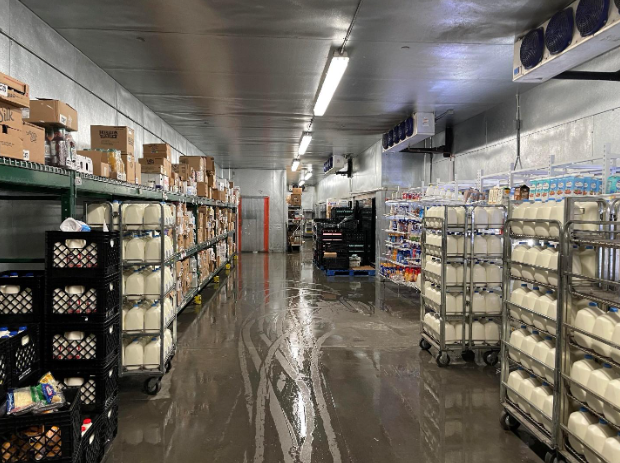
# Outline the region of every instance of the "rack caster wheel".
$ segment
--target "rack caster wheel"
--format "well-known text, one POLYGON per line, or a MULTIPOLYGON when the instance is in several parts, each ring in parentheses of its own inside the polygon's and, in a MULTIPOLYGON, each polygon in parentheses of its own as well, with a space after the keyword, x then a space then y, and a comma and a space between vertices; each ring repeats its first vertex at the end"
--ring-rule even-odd
POLYGON ((431 347, 430 343, 423 338, 422 338, 419 343, 419 347, 423 350, 425 351, 429 351, 431 347))
POLYGON ((501 414, 500 419, 500 424, 502 428, 506 431, 513 431, 517 429, 520 425, 520 423, 513 417, 505 411, 504 410, 501 414))
POLYGON ((220 278, 219 276, 215 276, 213 279, 214 283, 218 283, 220 282, 220 278))
POLYGON ((475 352, 471 350, 465 350, 467 351, 463 351, 461 355, 462 359, 466 362, 473 362, 475 359, 475 352))
POLYGON ((159 393, 161 389, 161 378, 159 377, 153 377, 148 379, 147 379, 144 384, 144 388, 145 392, 149 395, 155 395, 159 393))
POLYGON ((498 353, 495 351, 488 351, 483 354, 483 359, 486 364, 490 366, 494 366, 498 364, 499 358, 498 353))
POLYGON ((450 363, 450 356, 446 353, 442 353, 440 352, 437 356, 436 361, 438 366, 441 367, 447 367, 450 363))
POLYGON ((225 268, 227 269, 225 270, 229 270, 231 269, 231 265, 228 263, 225 268))
POLYGON ((168 361, 165 366, 166 367, 165 369, 166 373, 169 373, 172 367, 172 361, 168 361))

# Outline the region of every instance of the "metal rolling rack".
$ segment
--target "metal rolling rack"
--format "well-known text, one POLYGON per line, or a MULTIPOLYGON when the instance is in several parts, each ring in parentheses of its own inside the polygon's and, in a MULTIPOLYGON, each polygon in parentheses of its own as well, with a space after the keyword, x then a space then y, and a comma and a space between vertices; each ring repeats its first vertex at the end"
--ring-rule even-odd
MULTIPOLYGON (((474 293, 477 286, 478 282, 474 281, 474 266, 477 261, 490 259, 494 261, 503 259, 503 255, 483 254, 477 254, 474 244, 476 232, 483 231, 493 231, 493 235, 502 236, 498 231, 503 231, 503 227, 506 220, 506 207, 502 205, 483 203, 476 203, 475 206, 466 208, 468 211, 467 218, 471 217, 471 220, 466 220, 470 225, 466 233, 465 240, 469 239, 469 254, 467 251, 467 246, 465 246, 466 254, 466 260, 465 264, 469 265, 468 270, 470 274, 469 281, 472 282, 469 286, 469 318, 468 322, 469 330, 469 340, 468 351, 483 350, 483 359, 486 364, 490 366, 496 365, 499 360, 499 353, 501 349, 501 344, 492 345, 487 343, 486 340, 475 340, 473 337, 473 322, 478 318, 482 318, 498 320, 502 318, 501 311, 499 314, 479 313, 473 312, 473 303, 474 293), (502 223, 487 223, 478 225, 476 221, 476 209, 480 207, 485 209, 492 208, 502 209, 502 223)), ((490 282, 486 281, 482 286, 498 289, 502 289, 504 285, 503 281, 495 282, 490 282)))
POLYGON ((124 246, 121 247, 121 260, 123 269, 142 265, 148 267, 160 267, 160 291, 156 294, 132 295, 121 292, 121 308, 126 300, 139 300, 159 302, 160 306, 160 331, 148 330, 126 330, 123 321, 121 321, 121 338, 160 337, 160 364, 145 364, 142 368, 134 369, 129 369, 120 364, 119 376, 147 376, 143 386, 148 394, 156 394, 161 388, 161 378, 170 370, 177 343, 177 329, 176 322, 177 312, 174 302, 172 315, 167 320, 165 302, 176 289, 176 274, 173 268, 169 269, 172 276, 172 284, 166 285, 166 267, 173 266, 176 261, 176 213, 172 214, 172 223, 166 223, 166 216, 165 209, 170 206, 163 203, 151 202, 127 201, 120 204, 119 215, 119 226, 122 234, 132 229, 126 228, 138 226, 133 223, 124 223, 124 213, 127 206, 136 205, 158 205, 160 208, 159 223, 153 223, 143 224, 141 230, 160 231, 160 258, 158 262, 150 261, 126 260, 124 253, 124 246), (173 251, 170 256, 166 256, 165 249, 165 236, 167 231, 172 231, 173 251), (172 337, 172 344, 166 352, 165 333, 171 327, 172 337))
MULTIPOLYGON (((559 377, 559 356, 561 340, 558 328, 561 324, 561 314, 559 309, 555 320, 550 317, 544 316, 528 308, 512 303, 510 297, 512 281, 545 287, 555 292, 558 307, 560 307, 564 298, 564 286, 562 282, 562 258, 564 246, 563 227, 559 221, 547 220, 525 219, 515 220, 511 218, 504 225, 504 264, 503 313, 501 339, 500 402, 504 409, 500 418, 500 423, 504 429, 508 430, 523 426, 537 439, 551 449, 546 458, 551 458, 553 452, 557 447, 557 431, 559 411, 560 384, 559 377), (513 242, 527 240, 553 242, 558 244, 558 285, 553 285, 517 276, 511 274, 513 242), (508 396, 508 391, 515 396, 522 397, 520 393, 508 386, 508 375, 519 367, 548 385, 553 389, 554 402, 553 416, 549 417, 554 425, 551 432, 518 407, 508 396), (552 385, 547 379, 538 375, 510 357, 509 353, 511 349, 518 351, 520 356, 527 356, 529 360, 546 368, 547 365, 530 355, 511 346, 509 342, 512 327, 525 325, 529 330, 541 332, 555 340, 556 355, 553 376, 554 380, 552 385), (552 224, 559 229, 559 237, 512 234, 512 226, 515 222, 528 223, 545 223, 552 224), (528 312, 549 321, 555 321, 556 326, 556 333, 552 333, 529 324, 511 315, 511 308, 518 312, 528 312)), ((536 409, 538 413, 547 416, 542 410, 536 409)), ((512 202, 511 207, 518 203, 512 202)))
MULTIPOLYGON (((576 220, 575 213, 565 225, 566 254, 564 279, 568 294, 598 303, 601 308, 607 309, 620 306, 620 285, 618 275, 618 259, 620 255, 620 241, 618 223, 620 208, 620 200, 616 199, 609 202, 601 198, 571 198, 567 201, 571 211, 578 209, 577 202, 596 201, 599 207, 598 212, 601 220, 593 221, 576 220), (574 272, 573 265, 574 246, 593 246, 595 250, 596 263, 594 276, 588 276, 574 272)), ((580 345, 574 340, 574 334, 579 333, 620 352, 620 345, 573 326, 570 314, 571 308, 567 297, 561 309, 562 315, 560 369, 560 377, 562 394, 559 403, 558 455, 557 461, 565 460, 574 463, 586 463, 586 458, 573 449, 568 441, 569 437, 578 442, 602 461, 608 461, 594 449, 568 429, 568 421, 571 411, 583 407, 599 419, 604 419, 613 430, 620 433, 620 426, 613 423, 603 414, 595 412, 592 407, 576 398, 571 392, 571 386, 574 381, 569 377, 574 353, 588 354, 601 363, 607 363, 615 367, 616 372, 620 372, 620 363, 595 351, 580 345)), ((620 413, 620 408, 580 383, 579 388, 588 394, 602 401, 616 413, 620 413)))
POLYGON ((456 231, 465 233, 468 224, 456 225, 449 224, 449 207, 465 207, 461 203, 453 205, 439 204, 443 209, 444 214, 443 218, 432 217, 431 221, 439 221, 441 226, 436 228, 429 220, 428 209, 438 204, 431 203, 426 205, 424 213, 422 237, 422 268, 420 285, 421 289, 421 339, 419 344, 422 349, 429 351, 432 347, 438 351, 436 359, 438 366, 443 367, 449 365, 450 361, 449 352, 459 352, 466 357, 468 349, 468 344, 466 340, 467 308, 465 299, 466 289, 466 281, 465 266, 463 265, 462 283, 447 285, 446 280, 446 268, 448 263, 457 262, 464 262, 466 258, 465 251, 460 255, 447 255, 447 231, 456 231), (461 340, 456 342, 446 342, 445 325, 448 319, 461 321, 462 327, 461 340), (446 294, 448 293, 463 293, 462 313, 446 314, 446 294), (427 279, 441 287, 441 303, 437 304, 430 300, 426 294, 425 283, 427 279), (440 321, 439 339, 434 335, 432 329, 425 321, 425 315, 430 312, 438 314, 440 321), (438 249, 427 245, 427 235, 429 230, 441 231, 442 246, 438 249), (428 256, 440 259, 442 268, 441 275, 434 274, 425 270, 428 256))

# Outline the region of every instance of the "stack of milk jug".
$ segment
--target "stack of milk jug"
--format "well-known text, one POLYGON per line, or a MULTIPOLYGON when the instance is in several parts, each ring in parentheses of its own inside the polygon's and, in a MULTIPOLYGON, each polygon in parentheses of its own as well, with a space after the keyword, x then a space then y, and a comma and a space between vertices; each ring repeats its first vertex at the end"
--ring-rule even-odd
MULTIPOLYGON (((118 387, 117 383, 120 339, 120 254, 119 249, 120 235, 118 231, 59 232, 51 231, 46 236, 46 252, 43 365, 45 370, 51 371, 57 380, 70 387, 81 387, 82 412, 116 416, 118 387)), ((114 433, 110 432, 109 439, 113 438, 114 433)), ((96 428, 95 432, 105 432, 96 428)))
POLYGON ((603 456, 606 461, 617 461, 620 456, 620 438, 617 432, 610 424, 620 427, 620 369, 611 364, 620 360, 620 333, 620 313, 616 307, 605 308, 595 302, 584 299, 571 298, 568 313, 568 323, 582 331, 573 333, 573 342, 588 351, 592 351, 592 356, 579 349, 572 349, 569 357, 571 361, 569 391, 576 409, 569 415, 568 428, 572 434, 569 438, 569 443, 576 452, 585 456, 588 462, 599 462, 598 454, 603 456), (610 344, 595 339, 587 334, 594 335, 610 344))
POLYGON ((175 224, 174 208, 164 203, 152 203, 148 204, 130 204, 122 207, 123 227, 130 231, 123 236, 123 262, 136 265, 125 268, 122 276, 123 298, 121 327, 124 334, 134 335, 123 338, 123 349, 122 364, 127 371, 144 370, 159 370, 161 366, 161 357, 167 358, 173 347, 172 333, 169 327, 162 331, 162 327, 168 327, 176 314, 173 291, 175 283, 172 267, 166 261, 174 255, 174 245, 169 231, 175 224))

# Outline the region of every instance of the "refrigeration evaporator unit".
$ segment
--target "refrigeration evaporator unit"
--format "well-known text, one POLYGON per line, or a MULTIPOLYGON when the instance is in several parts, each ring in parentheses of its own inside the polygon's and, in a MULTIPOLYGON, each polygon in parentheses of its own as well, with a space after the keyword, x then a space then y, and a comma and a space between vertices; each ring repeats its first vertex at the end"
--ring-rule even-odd
POLYGON ((327 175, 341 171, 347 167, 347 161, 344 155, 331 155, 328 160, 324 164, 324 174, 327 175))
POLYGON ((401 123, 396 125, 393 129, 385 133, 382 138, 382 143, 383 153, 394 152, 399 152, 425 139, 435 135, 435 118, 433 113, 425 113, 419 112, 414 114, 401 123))
POLYGON ((528 82, 544 82, 564 72, 572 69, 608 51, 620 46, 620 0, 578 0, 563 10, 556 13, 547 21, 517 38, 514 47, 513 70, 513 81, 528 82))

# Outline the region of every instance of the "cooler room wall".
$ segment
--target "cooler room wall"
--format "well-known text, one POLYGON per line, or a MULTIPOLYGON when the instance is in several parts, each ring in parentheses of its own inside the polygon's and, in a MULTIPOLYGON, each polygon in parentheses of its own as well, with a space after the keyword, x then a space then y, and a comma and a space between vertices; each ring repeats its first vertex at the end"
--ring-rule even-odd
MULTIPOLYGON (((611 143, 612 152, 620 152, 620 82, 552 80, 534 88, 524 87, 515 84, 515 95, 520 86, 522 94, 520 98, 522 126, 521 139, 521 160, 524 168, 546 164, 548 154, 554 154, 557 162, 561 162, 602 156, 604 144, 611 143)), ((486 174, 507 171, 516 158, 516 134, 515 130, 516 108, 516 96, 485 112, 454 127, 454 147, 455 159, 454 170, 460 179, 475 179, 478 169, 482 168, 486 174)), ((616 49, 581 66, 576 70, 617 72, 620 68, 620 49, 616 49)), ((449 159, 434 156, 432 179, 451 180, 452 172, 449 159)), ((433 146, 443 145, 444 132, 433 138, 433 146)))
MULTIPOLYGON (((203 153, 124 88, 17 0, 0 0, 0 71, 31 85, 31 98, 42 97, 59 99, 68 103, 78 111, 79 129, 75 136, 79 149, 90 148, 90 126, 95 124, 129 126, 135 129, 136 157, 141 157, 143 143, 155 143, 163 141, 172 145, 176 162, 180 154, 199 155, 203 153)), ((57 228, 60 216, 60 207, 58 202, 26 204, 0 201, 0 215, 4 218, 0 227, 0 254, 4 257, 43 257, 43 230, 57 228), (30 255, 26 256, 19 249, 27 249, 30 255), (34 231, 37 238, 32 240, 34 231)))

